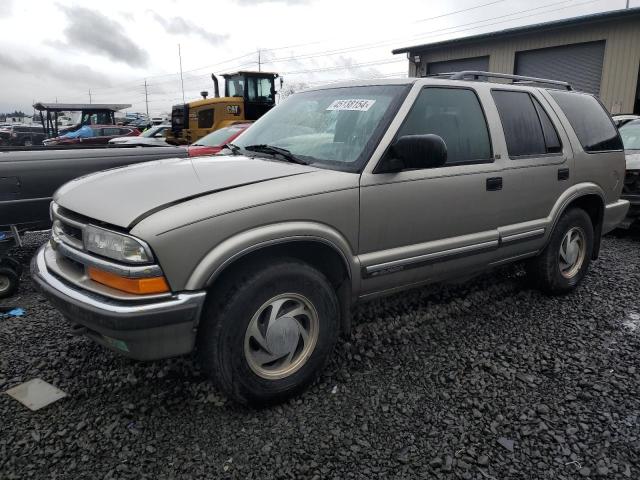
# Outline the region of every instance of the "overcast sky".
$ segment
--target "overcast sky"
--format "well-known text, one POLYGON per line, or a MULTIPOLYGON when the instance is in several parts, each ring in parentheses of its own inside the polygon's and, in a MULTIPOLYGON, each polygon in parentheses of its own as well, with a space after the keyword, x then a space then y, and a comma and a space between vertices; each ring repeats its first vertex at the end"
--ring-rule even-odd
MULTIPOLYGON (((625 7, 626 0, 455 0, 438 1, 410 0, 381 1, 371 0, 159 0, 59 1, 41 0, 0 0, 0 112, 18 109, 30 112, 33 101, 88 102, 91 89, 93 103, 133 103, 132 111, 145 111, 143 80, 148 82, 150 113, 168 112, 172 104, 182 101, 177 47, 181 45, 186 100, 197 98, 201 90, 213 91, 209 74, 257 68, 259 49, 263 70, 280 72, 287 83, 303 82, 310 85, 343 79, 406 75, 407 63, 405 55, 391 55, 392 48, 441 40, 625 7)), ((640 0, 631 0, 630 7, 640 7, 640 0)))

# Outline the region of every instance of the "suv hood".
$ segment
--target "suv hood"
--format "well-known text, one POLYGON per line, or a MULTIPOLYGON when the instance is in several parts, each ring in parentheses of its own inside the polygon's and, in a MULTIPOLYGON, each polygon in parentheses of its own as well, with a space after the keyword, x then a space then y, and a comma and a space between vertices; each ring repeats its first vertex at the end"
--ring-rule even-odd
POLYGON ((626 162, 626 170, 640 170, 640 150, 628 150, 625 152, 626 162))
POLYGON ((75 179, 61 187, 54 195, 54 201, 63 207, 85 216, 123 228, 130 228, 148 215, 186 200, 237 187, 317 171, 309 166, 236 156, 219 156, 161 160, 108 170, 75 179))

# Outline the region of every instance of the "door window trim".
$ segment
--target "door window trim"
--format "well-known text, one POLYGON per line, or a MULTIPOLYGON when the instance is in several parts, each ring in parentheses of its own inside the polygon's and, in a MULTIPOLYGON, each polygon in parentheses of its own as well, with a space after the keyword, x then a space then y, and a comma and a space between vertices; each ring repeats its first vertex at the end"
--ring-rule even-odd
POLYGON ((491 88, 490 91, 491 95, 494 100, 494 104, 496 108, 502 129, 508 156, 510 160, 522 160, 552 157, 562 157, 564 154, 564 144, 558 130, 558 128, 554 122, 553 118, 549 115, 548 111, 538 97, 532 94, 532 92, 523 90, 515 90, 507 88, 491 88), (493 95, 493 91, 501 91, 517 93, 523 93, 528 95, 530 99, 534 110, 539 123, 545 148, 547 148, 544 132, 541 119, 534 102, 531 99, 535 99, 546 114, 550 121, 555 131, 557 137, 560 143, 561 148, 560 152, 555 152, 538 154, 518 155, 511 155, 509 152, 507 138, 504 127, 503 119, 497 104, 493 95))
POLYGON ((489 159, 484 159, 472 160, 461 162, 457 162, 454 164, 446 164, 440 167, 416 169, 411 169, 401 170, 401 172, 405 172, 423 170, 440 170, 444 168, 448 168, 480 164, 488 164, 495 163, 495 158, 493 144, 493 140, 486 112, 484 106, 480 97, 475 89, 467 86, 450 85, 426 85, 421 87, 406 115, 372 171, 373 174, 380 174, 379 169, 383 163, 387 160, 387 156, 392 146, 398 139, 398 134, 406 123, 415 108, 419 98, 423 91, 427 89, 467 90, 472 92, 477 100, 481 110, 485 124, 489 142, 489 159))

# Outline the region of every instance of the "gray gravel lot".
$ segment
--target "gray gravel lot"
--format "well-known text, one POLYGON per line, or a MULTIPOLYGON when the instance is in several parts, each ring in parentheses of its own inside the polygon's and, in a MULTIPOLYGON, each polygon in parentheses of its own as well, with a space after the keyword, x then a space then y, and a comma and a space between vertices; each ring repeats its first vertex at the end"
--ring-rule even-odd
MULTIPOLYGON (((505 268, 462 284, 425 288, 363 305, 355 313, 353 338, 339 343, 333 360, 319 382, 300 397, 280 407, 252 411, 224 400, 198 372, 190 358, 142 364, 118 357, 85 339, 72 336, 58 313, 25 281, 17 297, 0 303, 20 306, 28 311, 24 318, 0 319, 0 392, 37 376, 64 390, 70 396, 38 412, 31 412, 6 395, 0 394, 0 479, 63 479, 96 478, 166 479, 181 478, 323 478, 429 478, 500 479, 640 478, 640 234, 606 236, 601 256, 577 293, 551 299, 529 288, 518 267, 505 268)), ((43 237, 33 236, 23 258, 25 262, 43 237)))

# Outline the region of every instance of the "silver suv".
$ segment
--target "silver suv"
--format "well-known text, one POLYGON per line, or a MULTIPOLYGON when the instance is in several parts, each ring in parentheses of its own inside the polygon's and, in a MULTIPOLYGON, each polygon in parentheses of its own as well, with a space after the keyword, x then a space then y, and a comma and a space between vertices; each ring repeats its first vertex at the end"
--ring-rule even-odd
POLYGON ((32 275, 41 289, 78 331, 109 348, 136 359, 156 359, 196 352, 203 368, 226 395, 242 403, 264 404, 283 400, 309 385, 326 364, 340 333, 349 332, 350 310, 355 303, 424 284, 467 275, 511 262, 525 261, 532 281, 549 295, 570 292, 584 279, 591 260, 598 257, 601 235, 613 229, 625 216, 629 202, 619 199, 626 168, 620 137, 605 109, 594 96, 572 91, 566 83, 510 76, 512 83, 493 83, 487 77, 509 77, 485 72, 463 72, 446 77, 376 81, 333 85, 296 94, 259 120, 218 156, 156 161, 97 173, 67 183, 54 195, 52 238, 32 260, 32 275))

